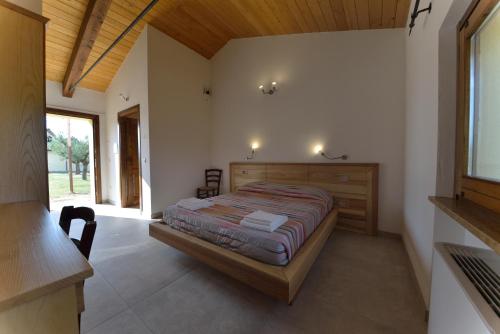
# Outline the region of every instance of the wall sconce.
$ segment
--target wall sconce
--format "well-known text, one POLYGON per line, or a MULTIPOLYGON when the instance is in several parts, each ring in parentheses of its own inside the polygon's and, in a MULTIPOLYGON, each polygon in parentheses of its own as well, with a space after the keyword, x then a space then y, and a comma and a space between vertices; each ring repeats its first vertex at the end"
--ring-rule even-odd
POLYGON ((251 154, 246 157, 247 160, 250 160, 254 159, 256 151, 259 147, 259 143, 257 142, 253 142, 251 145, 251 154))
POLYGON ((428 12, 431 13, 432 9, 432 2, 429 3, 428 7, 420 10, 419 9, 420 0, 416 0, 414 9, 412 14, 411 15, 411 21, 409 25, 410 30, 409 31, 409 35, 411 35, 413 27, 415 26, 415 21, 419 14, 424 12, 428 12))
POLYGON ((264 85, 261 84, 259 87, 259 88, 263 94, 268 95, 273 95, 277 90, 277 82, 273 81, 271 84, 271 88, 267 90, 265 89, 264 85))
POLYGON ((323 150, 323 146, 321 145, 316 145, 314 148, 314 152, 316 155, 319 154, 327 159, 332 160, 346 160, 348 159, 348 155, 344 155, 338 156, 333 157, 326 154, 323 150))
POLYGON ((203 95, 207 97, 210 97, 212 95, 212 91, 209 89, 211 88, 205 87, 203 89, 203 95))
POLYGON ((126 95, 122 93, 119 94, 119 95, 123 101, 128 102, 129 100, 129 96, 126 95))

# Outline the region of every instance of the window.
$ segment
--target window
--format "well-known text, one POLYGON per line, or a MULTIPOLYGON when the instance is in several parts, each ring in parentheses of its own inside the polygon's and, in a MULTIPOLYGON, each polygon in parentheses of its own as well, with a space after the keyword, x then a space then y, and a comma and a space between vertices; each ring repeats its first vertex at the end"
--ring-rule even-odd
POLYGON ((458 93, 456 189, 458 194, 496 211, 500 211, 500 4, 500 0, 480 0, 475 2, 464 18, 459 31, 459 80, 458 93))
POLYGON ((470 56, 470 97, 469 106, 470 120, 469 141, 468 174, 470 176, 493 180, 500 181, 500 16, 497 6, 490 16, 471 37, 470 44, 471 49, 470 56))

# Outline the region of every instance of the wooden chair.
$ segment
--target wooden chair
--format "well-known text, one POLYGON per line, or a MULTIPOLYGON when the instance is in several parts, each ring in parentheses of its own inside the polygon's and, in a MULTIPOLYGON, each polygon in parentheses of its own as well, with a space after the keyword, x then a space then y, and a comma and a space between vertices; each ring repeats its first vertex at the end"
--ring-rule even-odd
POLYGON ((62 209, 60 217, 59 224, 65 233, 69 235, 72 220, 76 219, 80 219, 86 222, 85 223, 80 239, 76 239, 72 238, 71 239, 82 254, 88 261, 96 229, 95 214, 93 210, 89 208, 85 207, 79 207, 75 208, 72 206, 66 206, 62 209))
POLYGON ((220 187, 222 175, 222 169, 205 169, 205 186, 197 188, 197 198, 201 199, 220 195, 220 187))
MULTIPOLYGON (((64 206, 61 212, 59 223, 60 226, 69 237, 72 219, 80 219, 86 222, 85 223, 80 239, 71 238, 71 239, 83 256, 88 260, 90 255, 91 250, 96 229, 95 214, 91 208, 81 207, 74 208, 73 206, 64 206)), ((78 324, 80 329, 81 321, 81 315, 79 312, 78 317, 78 324)))

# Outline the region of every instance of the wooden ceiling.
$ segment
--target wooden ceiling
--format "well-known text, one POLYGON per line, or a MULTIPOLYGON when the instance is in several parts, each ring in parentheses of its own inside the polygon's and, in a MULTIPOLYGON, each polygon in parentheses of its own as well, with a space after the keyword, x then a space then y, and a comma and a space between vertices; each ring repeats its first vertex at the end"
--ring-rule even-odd
MULTIPOLYGON (((231 39, 249 37, 312 32, 391 28, 405 27, 411 0, 160 0, 153 9, 80 84, 80 86, 100 91, 105 91, 141 32, 146 22, 209 59, 231 39)), ((43 15, 50 19, 46 37, 46 57, 47 79, 62 83, 87 6, 88 0, 43 0, 43 15)), ((104 22, 96 39, 85 68, 89 67, 130 23, 148 4, 149 0, 112 0, 104 22)))

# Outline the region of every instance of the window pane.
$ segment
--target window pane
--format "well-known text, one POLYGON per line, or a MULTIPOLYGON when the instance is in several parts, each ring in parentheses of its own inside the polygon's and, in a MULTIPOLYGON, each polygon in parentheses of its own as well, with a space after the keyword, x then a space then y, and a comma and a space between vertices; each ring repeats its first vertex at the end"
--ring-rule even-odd
POLYGON ((468 164, 468 175, 476 177, 500 181, 500 16, 498 6, 489 17, 472 37, 471 42, 470 99, 469 159, 468 164))

